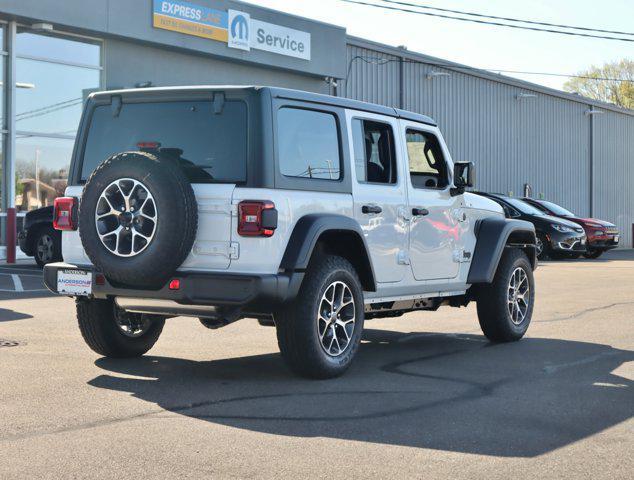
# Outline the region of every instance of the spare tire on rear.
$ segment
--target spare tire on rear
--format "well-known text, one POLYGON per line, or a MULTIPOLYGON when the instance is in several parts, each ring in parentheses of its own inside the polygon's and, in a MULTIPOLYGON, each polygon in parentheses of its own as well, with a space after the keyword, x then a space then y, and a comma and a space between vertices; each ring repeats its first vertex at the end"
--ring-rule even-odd
POLYGON ((196 236, 198 219, 196 199, 190 183, 176 163, 169 159, 163 159, 147 152, 127 152, 114 155, 105 161, 94 171, 85 184, 79 210, 79 231, 83 247, 95 267, 111 281, 123 285, 141 288, 158 288, 165 284, 190 253, 196 236))

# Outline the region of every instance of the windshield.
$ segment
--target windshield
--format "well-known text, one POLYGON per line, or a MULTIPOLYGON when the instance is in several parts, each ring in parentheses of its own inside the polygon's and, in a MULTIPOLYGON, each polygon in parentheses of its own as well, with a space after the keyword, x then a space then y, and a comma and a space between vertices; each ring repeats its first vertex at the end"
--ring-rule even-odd
POLYGON ((116 153, 140 150, 143 145, 151 145, 155 148, 160 148, 162 153, 175 158, 190 171, 197 170, 199 174, 193 176, 201 182, 234 183, 246 181, 247 161, 247 107, 244 101, 226 101, 220 113, 214 112, 211 101, 176 101, 172 102, 149 102, 124 104, 116 117, 110 105, 99 106, 94 109, 84 152, 80 179, 84 181, 99 164, 116 153))
POLYGON ((571 212, 560 206, 551 202, 545 201, 539 201, 538 203, 543 206, 550 211, 559 216, 574 217, 575 215, 571 212))
POLYGON ((515 208, 521 212, 525 214, 532 215, 544 215, 544 212, 529 204, 525 202, 515 198, 505 197, 503 200, 505 201, 515 208))

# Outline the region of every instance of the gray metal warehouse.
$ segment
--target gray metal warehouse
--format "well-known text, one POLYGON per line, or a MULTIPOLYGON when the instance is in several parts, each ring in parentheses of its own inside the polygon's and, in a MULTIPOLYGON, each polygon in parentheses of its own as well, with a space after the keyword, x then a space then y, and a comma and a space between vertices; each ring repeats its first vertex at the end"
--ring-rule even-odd
POLYGON ((522 195, 527 188, 533 196, 547 198, 583 216, 593 216, 617 223, 622 235, 621 247, 633 247, 634 199, 634 111, 405 50, 346 35, 346 29, 240 2, 215 0, 31 0, 1 0, 0 7, 0 118, 2 173, 0 216, 2 231, 0 257, 11 252, 11 225, 16 215, 18 227, 25 211, 51 204, 55 197, 63 194, 73 142, 85 98, 91 91, 115 88, 193 84, 240 84, 281 86, 337 95, 411 110, 433 116, 442 129, 454 159, 475 161, 478 169, 477 189, 522 195))

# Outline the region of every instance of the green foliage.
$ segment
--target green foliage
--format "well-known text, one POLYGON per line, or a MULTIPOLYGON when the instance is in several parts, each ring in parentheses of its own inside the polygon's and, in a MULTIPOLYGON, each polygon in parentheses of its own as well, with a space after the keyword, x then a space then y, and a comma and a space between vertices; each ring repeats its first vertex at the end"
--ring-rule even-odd
POLYGON ((590 98, 614 104, 626 108, 634 109, 634 61, 625 59, 617 62, 607 63, 600 67, 592 66, 585 71, 578 73, 579 76, 592 78, 573 78, 564 84, 564 90, 577 93, 590 98), (600 78, 621 79, 625 79, 629 81, 601 80, 600 78))

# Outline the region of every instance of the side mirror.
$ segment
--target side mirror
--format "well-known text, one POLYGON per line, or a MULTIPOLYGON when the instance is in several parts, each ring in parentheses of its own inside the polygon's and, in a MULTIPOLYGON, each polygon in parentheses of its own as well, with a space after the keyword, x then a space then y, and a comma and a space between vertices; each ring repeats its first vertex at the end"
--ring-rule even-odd
POLYGON ((453 180, 454 186, 451 190, 451 195, 459 195, 464 193, 466 187, 474 187, 475 179, 475 166, 473 162, 456 162, 454 165, 453 180))

